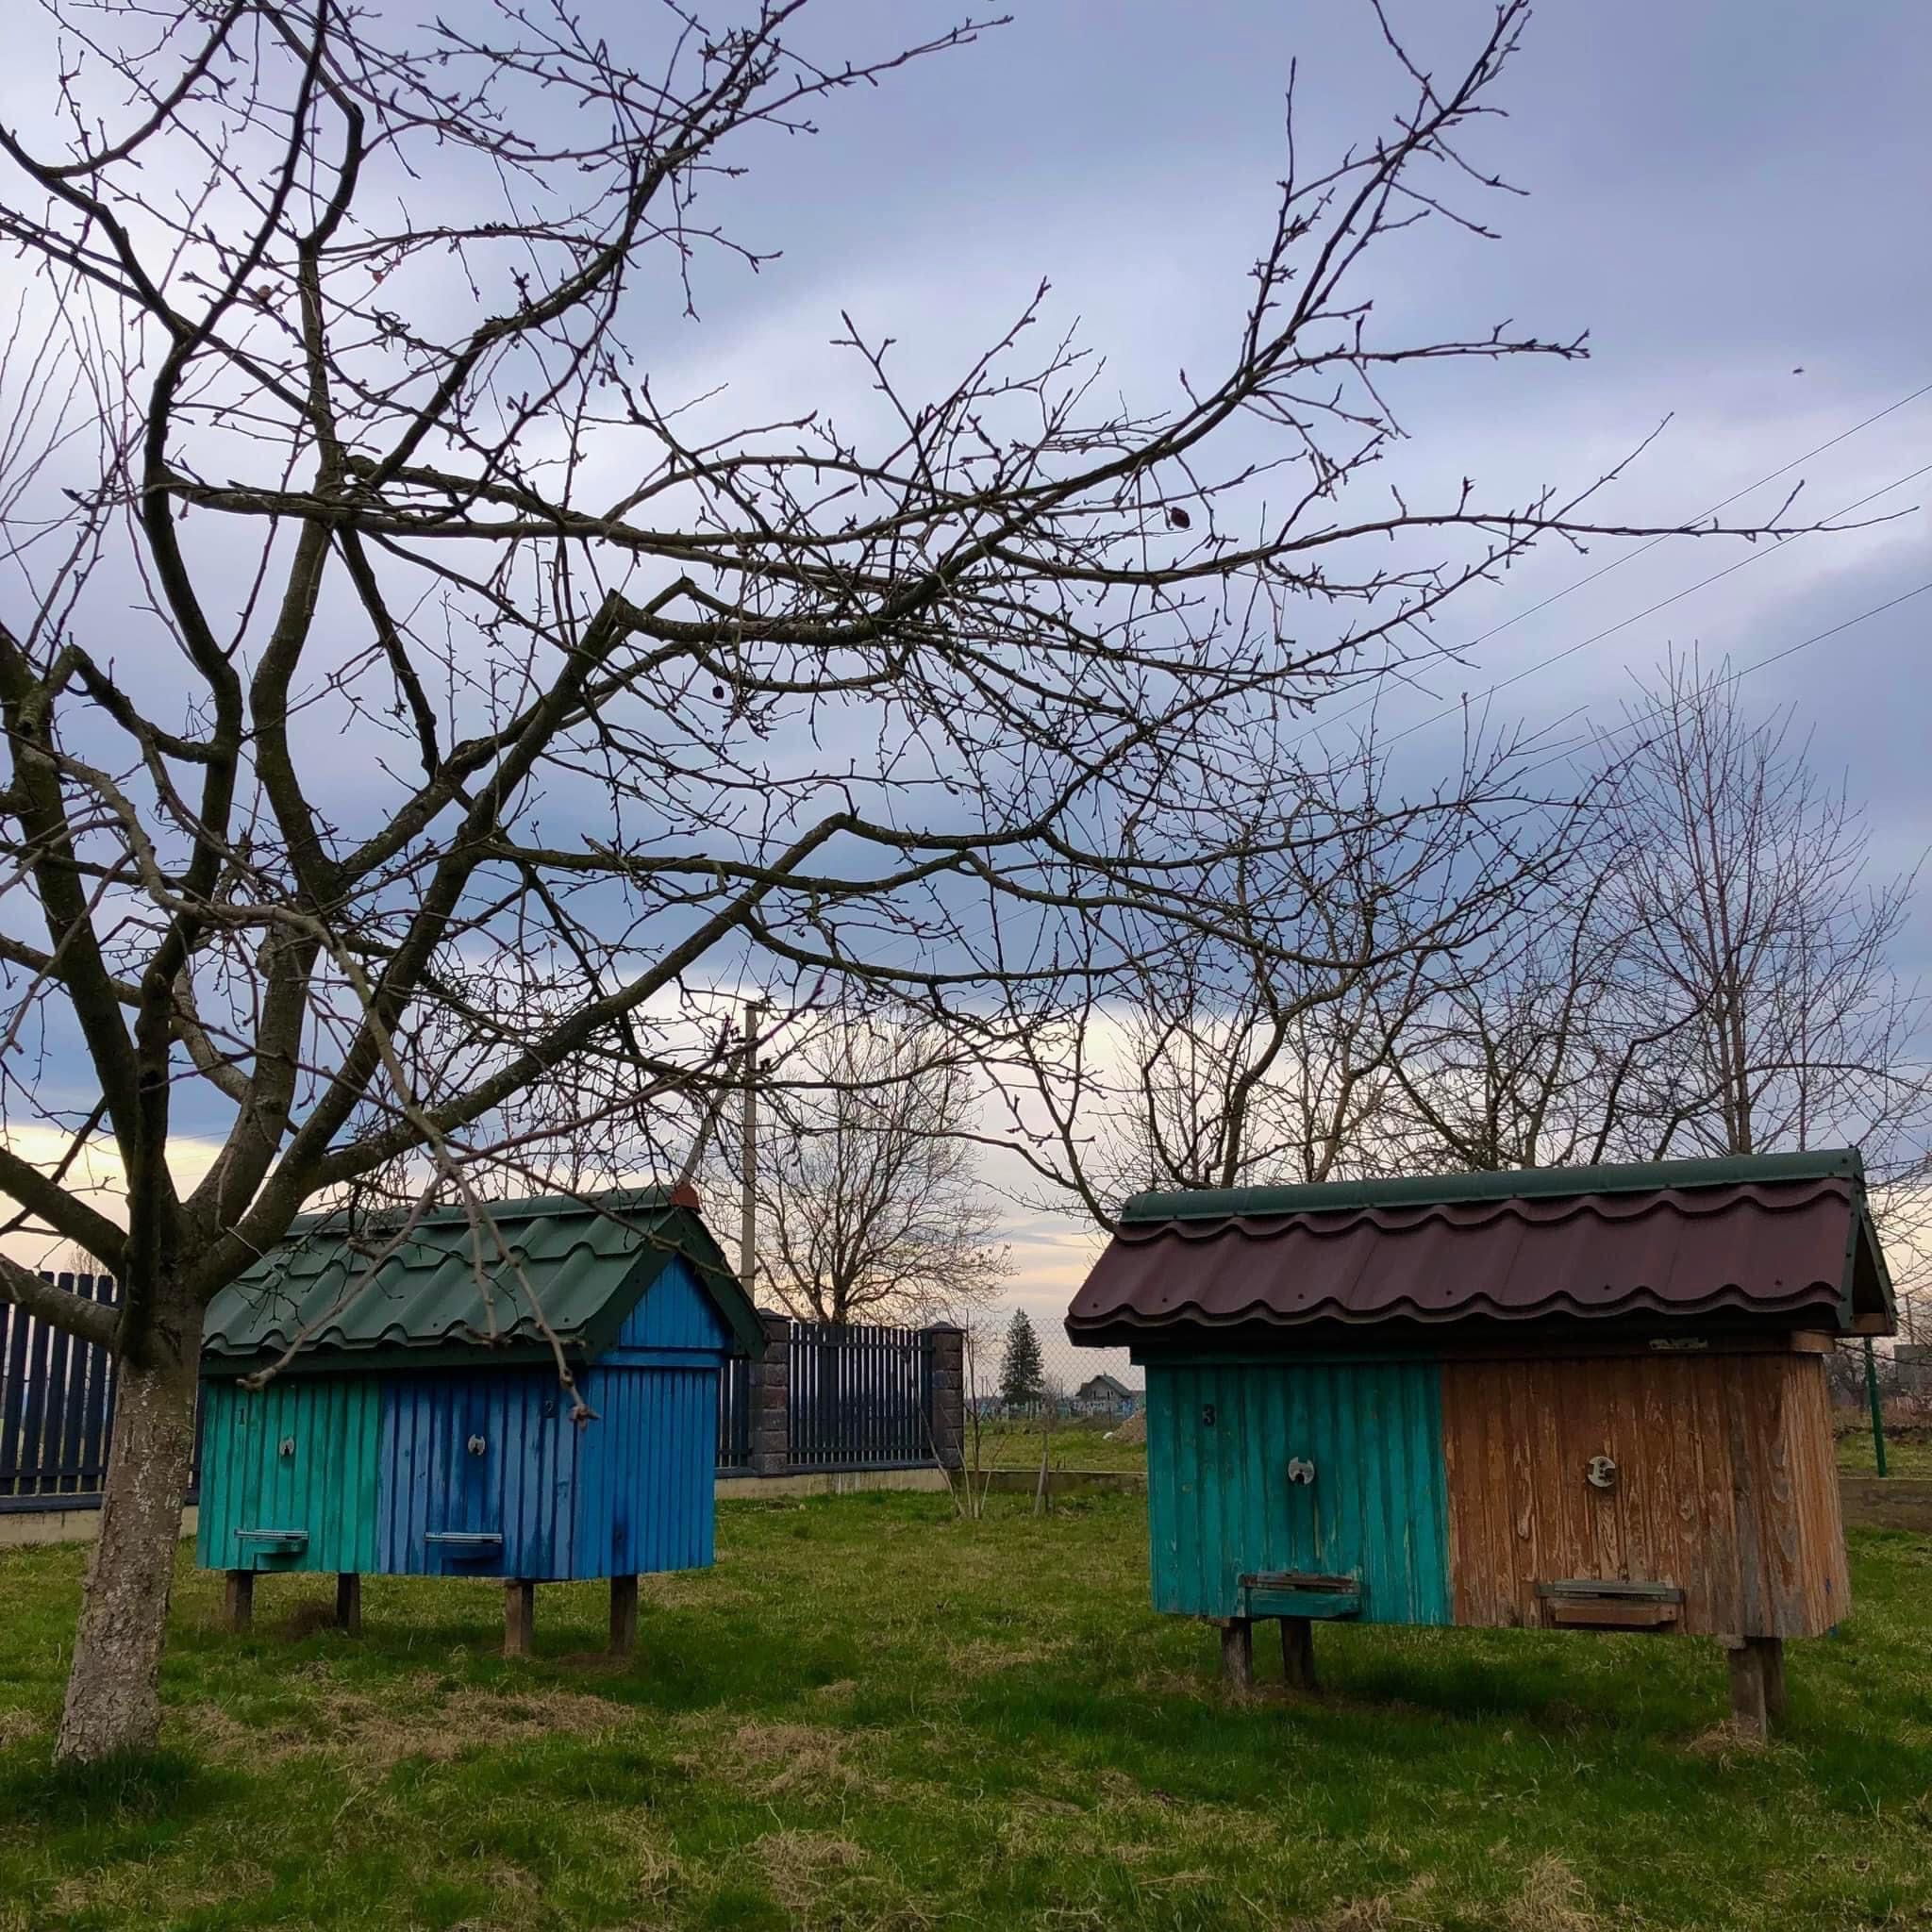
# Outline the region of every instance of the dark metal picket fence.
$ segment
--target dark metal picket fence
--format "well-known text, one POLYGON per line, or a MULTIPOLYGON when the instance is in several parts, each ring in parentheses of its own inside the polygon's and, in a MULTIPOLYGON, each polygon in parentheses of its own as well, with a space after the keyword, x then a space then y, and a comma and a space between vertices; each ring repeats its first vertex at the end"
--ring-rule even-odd
MULTIPOLYGON (((932 1461, 932 1351, 929 1332, 869 1325, 840 1326, 793 1322, 789 1329, 789 1461, 795 1470, 903 1468, 932 1461)), ((8 1305, 0 1304, 0 1513, 87 1508, 97 1505, 107 1465, 113 1401, 114 1365, 111 1357, 8 1305)), ((717 1467, 721 1473, 743 1474, 754 1468, 755 1383, 749 1359, 728 1359, 720 1379, 717 1467)), ((94 1301, 112 1302, 114 1283, 106 1275, 48 1276, 94 1301)))
MULTIPOLYGON (((85 1507, 97 1497, 106 1471, 113 1397, 114 1363, 104 1351, 72 1337, 9 1305, 0 1304, 0 1510, 85 1507)), ((92 1301, 112 1303, 115 1284, 108 1276, 63 1274, 44 1277, 92 1301)))
POLYGON ((930 1332, 865 1324, 834 1325, 793 1321, 790 1331, 789 1457, 794 1470, 902 1467, 932 1462, 932 1341, 930 1332))
POLYGON ((748 1357, 735 1357, 726 1358, 720 1378, 720 1401, 717 1466, 719 1473, 742 1474, 753 1467, 752 1365, 748 1357))

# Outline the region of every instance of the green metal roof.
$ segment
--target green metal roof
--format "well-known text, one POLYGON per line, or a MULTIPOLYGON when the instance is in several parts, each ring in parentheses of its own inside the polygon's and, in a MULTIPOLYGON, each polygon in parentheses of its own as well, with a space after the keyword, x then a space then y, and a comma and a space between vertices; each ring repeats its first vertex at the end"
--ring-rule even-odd
POLYGON ((382 1253, 407 1220, 395 1213, 350 1222, 344 1210, 300 1217, 283 1242, 216 1296, 205 1320, 204 1355, 225 1363, 276 1357, 300 1339, 293 1368, 341 1367, 346 1357, 372 1367, 387 1361, 433 1362, 548 1358, 545 1324, 574 1359, 590 1359, 614 1342, 625 1318, 674 1257, 682 1259, 710 1296, 741 1349, 755 1353, 764 1345, 760 1321, 696 1211, 694 1195, 654 1188, 484 1204, 510 1260, 459 1206, 424 1214, 391 1254, 382 1253))
POLYGON ((1147 1192, 1131 1197, 1121 1210, 1124 1223, 1264 1216, 1623 1192, 1641 1192, 1846 1177, 1861 1190, 1865 1179, 1861 1156, 1855 1148, 1622 1164, 1478 1172, 1291 1186, 1147 1192))

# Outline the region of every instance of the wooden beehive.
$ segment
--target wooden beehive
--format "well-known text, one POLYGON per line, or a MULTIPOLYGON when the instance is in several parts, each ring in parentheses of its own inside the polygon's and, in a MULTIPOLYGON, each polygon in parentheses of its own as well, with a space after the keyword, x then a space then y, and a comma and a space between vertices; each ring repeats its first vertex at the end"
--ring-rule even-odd
POLYGON ((492 1205, 479 1283, 471 1217, 457 1208, 425 1215, 400 1244, 375 1231, 315 1216, 211 1306, 204 1340, 205 1415, 197 1549, 201 1564, 228 1574, 231 1622, 246 1622, 256 1574, 331 1571, 340 1576, 339 1615, 357 1622, 363 1574, 484 1576, 507 1583, 508 1646, 525 1649, 537 1582, 611 1578, 613 1641, 628 1643, 638 1574, 710 1563, 720 1373, 728 1355, 762 1346, 762 1329, 688 1199, 633 1190, 586 1202, 551 1198, 492 1205), (593 1419, 579 1424, 558 1376, 553 1337, 593 1419), (265 1387, 248 1388, 242 1378, 295 1351, 265 1387))
POLYGON ((1067 1329, 1076 1342, 1128 1346, 1145 1370, 1154 1606, 1222 1624, 1230 1672, 1246 1675, 1254 1620, 1282 1618, 1290 1672, 1307 1676, 1314 1621, 1666 1631, 1720 1638, 1731 1650, 1739 1717, 1756 1724, 1781 1700, 1782 1640, 1823 1634, 1845 1614, 1849 1593, 1824 1370, 1837 1336, 1891 1329, 1891 1299, 1855 1153, 1139 1197, 1071 1308, 1067 1329))

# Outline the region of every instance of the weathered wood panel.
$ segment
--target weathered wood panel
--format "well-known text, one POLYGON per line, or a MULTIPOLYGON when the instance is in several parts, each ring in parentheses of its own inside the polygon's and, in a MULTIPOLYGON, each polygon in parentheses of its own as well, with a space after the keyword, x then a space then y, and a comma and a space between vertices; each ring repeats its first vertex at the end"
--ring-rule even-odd
POLYGON ((1694 1634, 1791 1636, 1822 1633, 1846 1612, 1848 1587, 1822 1361, 1812 1354, 1644 1355, 1581 1359, 1445 1362, 1442 1373, 1444 1450, 1456 1622, 1474 1625, 1548 1624, 1552 1614, 1536 1585, 1577 1577, 1675 1585, 1686 1593, 1678 1629, 1694 1634), (1585 1473, 1597 1455, 1617 1464, 1611 1487, 1592 1487, 1585 1473))

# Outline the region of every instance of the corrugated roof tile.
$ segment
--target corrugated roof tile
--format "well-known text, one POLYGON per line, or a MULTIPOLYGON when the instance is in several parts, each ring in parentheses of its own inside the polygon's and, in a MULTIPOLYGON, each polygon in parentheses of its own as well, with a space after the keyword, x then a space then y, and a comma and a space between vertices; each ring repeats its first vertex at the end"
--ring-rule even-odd
POLYGON ((305 1337, 300 1361, 312 1365, 335 1357, 387 1351, 473 1351, 490 1336, 505 1348, 546 1349, 545 1324, 571 1351, 586 1356, 610 1344, 625 1316, 673 1255, 685 1259, 710 1291, 743 1348, 762 1345, 758 1319, 687 1197, 634 1189, 575 1200, 555 1197, 489 1205, 503 1248, 484 1238, 481 1290, 470 1221, 460 1208, 425 1214, 411 1235, 344 1299, 344 1291, 385 1239, 381 1223, 367 1223, 355 1231, 361 1252, 352 1252, 341 1215, 304 1217, 286 1241, 215 1298, 205 1324, 204 1352, 219 1359, 259 1359, 305 1337))
POLYGON ((1439 1178, 1435 1199, 1426 1181, 1143 1196, 1135 1201, 1068 1311, 1067 1331, 1074 1341, 1112 1344, 1154 1334, 1386 1324, 1607 1320, 1658 1325, 1725 1319, 1841 1328, 1855 1313, 1891 1317, 1890 1288, 1866 1208, 1858 1157, 1836 1150, 1814 1157, 1773 1157, 1755 1179, 1740 1160, 1663 1163, 1652 1169, 1573 1170, 1439 1178))

